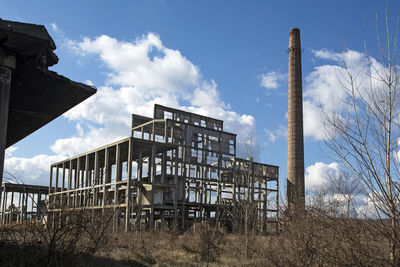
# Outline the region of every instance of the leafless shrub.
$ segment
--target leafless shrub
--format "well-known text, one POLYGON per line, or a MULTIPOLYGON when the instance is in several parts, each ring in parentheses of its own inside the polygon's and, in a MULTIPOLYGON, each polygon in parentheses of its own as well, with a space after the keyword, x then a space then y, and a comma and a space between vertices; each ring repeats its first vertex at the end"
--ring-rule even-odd
POLYGON ((16 265, 67 266, 79 264, 85 259, 93 255, 108 243, 108 233, 97 219, 90 216, 90 214, 83 214, 79 212, 65 212, 56 218, 60 222, 51 228, 47 228, 42 224, 38 222, 27 222, 3 226, 0 230, 0 241, 2 253, 7 254, 6 258, 2 257, 1 261, 18 261, 16 265), (18 248, 18 251, 13 251, 13 247, 18 248))
POLYGON ((263 254, 269 265, 282 266, 344 266, 387 266, 390 262, 390 250, 380 245, 384 237, 375 231, 375 226, 373 222, 351 218, 351 219, 331 217, 323 213, 314 210, 290 219, 284 225, 282 232, 278 235, 268 237, 267 246, 265 246, 263 254))
MULTIPOLYGON (((27 265, 42 266, 67 266, 82 265, 83 262, 89 259, 97 252, 108 244, 110 226, 113 216, 112 212, 102 211, 99 212, 82 209, 76 209, 64 207, 60 207, 58 211, 49 213, 50 218, 43 223, 36 220, 31 220, 20 223, 13 223, 9 225, 2 225, 0 228, 0 254, 5 254, 5 256, 0 258, 0 262, 6 263, 11 266, 27 265)), ((37 207, 38 203, 28 194, 33 204, 37 207)), ((12 176, 15 182, 22 183, 22 180, 12 176)), ((44 210, 38 209, 39 214, 44 210)), ((45 213, 39 217, 45 217, 45 213)))
POLYGON ((192 226, 191 229, 180 237, 181 242, 181 246, 184 250, 195 254, 199 256, 199 260, 208 264, 217 260, 218 256, 220 256, 225 239, 224 237, 224 233, 216 228, 207 223, 203 222, 204 223, 199 223, 192 226))
POLYGON ((344 96, 335 109, 331 110, 324 110, 323 118, 325 126, 327 141, 327 145, 337 158, 362 185, 368 195, 373 207, 373 212, 380 229, 385 229, 387 241, 382 245, 389 245, 391 252, 391 261, 394 266, 400 266, 400 216, 399 212, 400 194, 399 180, 400 162, 398 155, 400 135, 400 75, 398 61, 398 21, 394 31, 390 28, 390 19, 388 15, 388 4, 387 2, 385 18, 385 37, 382 43, 378 32, 377 37, 378 41, 377 56, 372 57, 365 45, 365 56, 366 62, 365 66, 354 66, 348 58, 343 58, 342 72, 337 74, 344 96))

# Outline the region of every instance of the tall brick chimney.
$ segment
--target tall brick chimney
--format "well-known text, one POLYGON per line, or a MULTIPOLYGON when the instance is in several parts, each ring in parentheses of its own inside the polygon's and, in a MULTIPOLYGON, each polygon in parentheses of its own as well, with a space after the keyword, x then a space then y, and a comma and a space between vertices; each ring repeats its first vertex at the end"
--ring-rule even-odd
POLYGON ((300 30, 297 28, 291 28, 289 36, 289 51, 288 92, 288 147, 287 170, 287 198, 288 208, 290 212, 301 212, 305 207, 304 167, 304 152, 303 129, 303 118, 302 95, 302 82, 301 59, 300 30))

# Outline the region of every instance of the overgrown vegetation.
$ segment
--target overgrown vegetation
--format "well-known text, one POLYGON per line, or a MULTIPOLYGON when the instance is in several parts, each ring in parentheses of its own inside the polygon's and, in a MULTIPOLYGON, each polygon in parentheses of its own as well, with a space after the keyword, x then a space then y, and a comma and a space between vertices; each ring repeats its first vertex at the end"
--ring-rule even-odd
POLYGON ((17 224, 2 227, 0 233, 0 266, 7 266, 310 266, 391 266, 391 251, 385 235, 390 232, 390 221, 385 228, 373 221, 332 216, 313 208, 299 217, 283 220, 280 233, 264 235, 249 234, 249 236, 225 232, 205 223, 196 224, 188 231, 182 234, 158 231, 137 233, 113 232, 109 229, 103 231, 90 220, 84 223, 71 221, 58 229, 57 233, 46 229, 42 225, 33 223, 17 224), (50 241, 46 236, 49 231, 53 233, 50 241), (245 238, 250 240, 246 252, 245 238))

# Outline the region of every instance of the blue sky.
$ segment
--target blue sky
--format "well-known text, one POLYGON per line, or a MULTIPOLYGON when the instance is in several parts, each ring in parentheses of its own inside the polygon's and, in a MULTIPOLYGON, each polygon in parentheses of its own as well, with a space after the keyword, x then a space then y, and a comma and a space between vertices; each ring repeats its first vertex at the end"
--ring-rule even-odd
MULTIPOLYGON (((4 19, 45 25, 57 45, 56 53, 61 61, 51 69, 73 80, 92 84, 100 90, 95 97, 44 127, 7 150, 6 170, 21 178, 27 183, 46 184, 48 180, 48 167, 50 163, 129 135, 127 124, 129 112, 150 115, 152 104, 159 101, 163 104, 181 107, 213 117, 231 120, 226 124, 229 131, 238 132, 240 142, 246 142, 253 127, 262 150, 259 157, 259 161, 280 166, 281 185, 285 183, 287 145, 286 136, 288 41, 290 27, 300 27, 303 52, 303 88, 305 96, 305 151, 306 183, 310 186, 321 182, 324 174, 337 171, 338 166, 325 148, 316 107, 335 93, 336 88, 334 68, 339 67, 342 53, 357 59, 363 56, 364 38, 372 55, 376 54, 376 17, 378 13, 379 31, 383 32, 385 1, 170 1, 18 1, 6 1, 0 0, 0 17, 4 19)), ((400 10, 400 3, 392 0, 389 4, 389 17, 393 23, 400 10)))

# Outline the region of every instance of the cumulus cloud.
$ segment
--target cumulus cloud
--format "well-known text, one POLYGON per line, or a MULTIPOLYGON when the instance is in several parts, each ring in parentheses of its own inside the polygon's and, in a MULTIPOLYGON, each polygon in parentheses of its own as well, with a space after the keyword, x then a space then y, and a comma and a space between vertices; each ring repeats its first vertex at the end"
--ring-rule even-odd
POLYGON ((305 179, 305 185, 306 189, 312 189, 316 187, 319 187, 325 184, 329 181, 330 177, 336 177, 339 175, 340 169, 339 164, 335 162, 328 164, 321 162, 316 162, 315 164, 311 165, 306 168, 305 179))
POLYGON ((377 218, 378 214, 376 208, 379 204, 373 196, 372 194, 366 194, 361 185, 355 178, 350 175, 345 174, 338 163, 335 162, 328 164, 321 162, 316 162, 316 163, 307 167, 305 177, 305 185, 307 192, 306 198, 308 203, 312 206, 324 209, 328 212, 332 212, 334 216, 348 215, 363 218, 377 218))
POLYGON ((339 164, 335 162, 331 163, 316 162, 306 168, 305 178, 306 198, 308 203, 318 208, 324 208, 329 212, 335 212, 335 215, 348 215, 363 218, 375 219, 378 218, 385 218, 383 211, 387 212, 387 208, 379 199, 376 195, 371 192, 368 195, 361 184, 353 176, 344 174, 339 164))
MULTIPOLYGON (((48 180, 48 171, 44 172, 44 165, 48 169, 51 161, 56 161, 66 156, 72 156, 112 142, 130 135, 131 114, 133 113, 151 117, 155 103, 181 109, 224 120, 224 129, 231 132, 238 133, 238 141, 244 143, 249 142, 251 130, 255 127, 255 120, 253 116, 236 112, 220 98, 217 84, 214 80, 209 81, 203 78, 200 69, 177 50, 166 47, 157 34, 149 33, 131 42, 124 42, 105 35, 94 38, 84 37, 81 41, 71 40, 65 41, 64 45, 79 56, 79 61, 99 60, 107 72, 105 84, 98 87, 97 93, 79 105, 67 112, 64 116, 76 125, 76 135, 56 140, 51 146, 51 150, 56 154, 52 156, 41 155, 30 159, 16 158, 7 158, 7 169, 14 169, 32 180, 39 179, 40 173, 48 180)), ((93 84, 88 79, 87 84, 93 84)))
POLYGON ((59 30, 58 25, 57 24, 53 22, 53 23, 50 24, 51 29, 55 32, 58 32, 59 30))
POLYGON ((286 126, 280 125, 279 126, 277 129, 273 130, 268 129, 264 129, 264 133, 267 135, 270 142, 274 142, 278 140, 281 137, 287 137, 288 133, 288 130, 286 126))
POLYGON ((8 148, 5 150, 5 159, 6 159, 12 156, 12 154, 19 148, 15 146, 12 146, 8 148))
POLYGON ((343 59, 343 54, 334 52, 327 49, 314 50, 313 48, 312 52, 316 58, 317 58, 325 60, 330 60, 339 62, 340 61, 343 59))
MULTIPOLYGON (((16 177, 20 181, 30 184, 30 183, 42 185, 48 185, 49 179, 50 168, 50 164, 62 160, 66 157, 62 155, 37 155, 32 158, 11 157, 5 160, 4 170, 12 174, 12 178, 16 177)), ((5 178, 10 177, 6 173, 5 178)))
POLYGON ((345 100, 347 96, 344 86, 347 84, 347 74, 343 62, 345 62, 348 69, 351 73, 359 82, 357 85, 360 90, 366 90, 369 80, 368 76, 374 68, 370 66, 365 54, 352 50, 348 50, 343 53, 336 53, 324 49, 312 51, 316 58, 334 61, 333 64, 328 64, 316 66, 312 72, 306 76, 303 97, 304 136, 311 137, 317 140, 322 140, 327 138, 324 129, 322 118, 322 110, 327 114, 337 110, 346 110, 348 107, 345 100))
POLYGON ((366 194, 358 197, 357 200, 357 213, 359 217, 367 218, 372 219, 384 218, 388 218, 389 217, 384 214, 390 214, 390 209, 389 211, 388 206, 383 204, 374 194, 370 193, 371 194, 366 194))
POLYGON ((90 80, 85 80, 84 83, 91 86, 94 86, 93 82, 90 80))
MULTIPOLYGON (((208 81, 204 79, 198 67, 191 62, 178 51, 164 46, 159 36, 151 32, 132 42, 121 42, 114 38, 103 35, 94 39, 86 38, 81 41, 70 41, 69 45, 75 52, 86 56, 93 55, 99 57, 110 71, 107 78, 107 86, 100 87, 97 94, 75 108, 66 113, 66 117, 71 120, 83 120, 104 125, 102 136, 107 129, 112 129, 115 136, 119 138, 124 132, 128 133, 130 122, 130 114, 135 113, 147 116, 152 116, 153 107, 155 103, 182 109, 208 116, 224 120, 226 130, 239 133, 239 141, 245 142, 249 137, 246 130, 254 127, 255 123, 254 117, 245 114, 241 115, 231 110, 228 104, 224 103, 220 98, 216 82, 212 80, 208 81)), ((98 136, 90 139, 99 139, 98 128, 89 131, 87 135, 98 136)), ((103 142, 109 141, 112 136, 106 134, 109 138, 103 142)))
POLYGON ((325 135, 322 119, 321 108, 310 101, 304 101, 303 104, 303 128, 304 136, 307 137, 312 137, 317 140, 321 140, 324 139, 325 135))
MULTIPOLYGON (((345 101, 346 93, 343 87, 343 80, 346 74, 342 61, 347 63, 348 68, 356 74, 360 80, 368 80, 366 76, 369 70, 368 63, 364 54, 353 50, 348 50, 343 53, 337 53, 324 49, 312 51, 315 57, 322 60, 329 60, 331 64, 318 65, 305 77, 303 87, 303 118, 304 136, 312 138, 316 140, 321 140, 326 139, 322 118, 322 110, 328 113, 339 108, 343 108, 345 101)), ((279 80, 287 79, 287 75, 283 75, 278 72, 273 71, 261 76, 266 88, 277 88, 279 80)), ((271 133, 280 131, 279 129, 273 130, 268 129, 265 131, 271 138, 271 133)))
MULTIPOLYGON (((368 59, 364 53, 352 50, 347 50, 341 53, 334 52, 326 49, 312 50, 314 57, 323 61, 313 68, 313 70, 305 76, 303 84, 303 119, 304 137, 319 141, 329 138, 323 123, 323 112, 328 116, 336 112, 348 111, 351 107, 347 98, 349 97, 345 87, 348 86, 349 74, 355 79, 355 86, 357 87, 359 96, 363 97, 365 101, 370 101, 377 95, 375 90, 379 90, 383 86, 379 76, 388 71, 372 57, 368 59)), ((287 79, 287 75, 283 76, 280 72, 272 71, 260 76, 265 88, 274 89, 279 86, 278 82, 287 79)), ((278 137, 288 135, 282 130, 282 126, 276 129, 265 129, 264 132, 271 141, 277 140, 278 137)))
POLYGON ((268 89, 276 89, 279 87, 280 83, 287 79, 287 74, 284 74, 280 72, 275 71, 271 71, 260 75, 260 85, 265 88, 268 89))
POLYGON ((170 49, 164 46, 159 36, 153 33, 150 33, 132 42, 123 42, 105 35, 92 39, 86 37, 81 41, 70 41, 69 46, 81 55, 94 55, 99 57, 111 71, 108 77, 108 83, 119 86, 133 86, 142 90, 147 90, 149 97, 160 94, 163 89, 169 90, 163 93, 178 93, 185 94, 188 89, 197 86, 200 81, 201 76, 198 68, 181 54, 179 50, 170 49))

